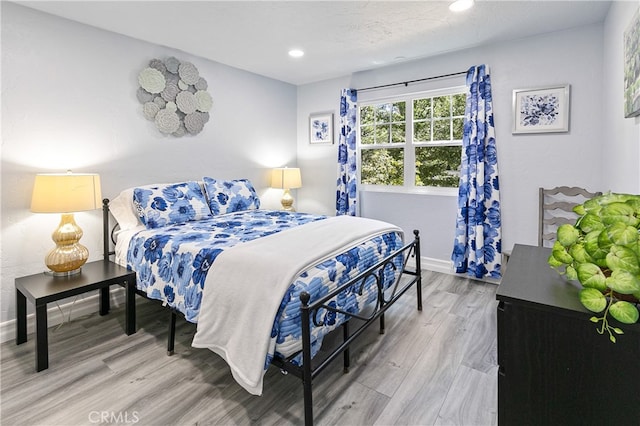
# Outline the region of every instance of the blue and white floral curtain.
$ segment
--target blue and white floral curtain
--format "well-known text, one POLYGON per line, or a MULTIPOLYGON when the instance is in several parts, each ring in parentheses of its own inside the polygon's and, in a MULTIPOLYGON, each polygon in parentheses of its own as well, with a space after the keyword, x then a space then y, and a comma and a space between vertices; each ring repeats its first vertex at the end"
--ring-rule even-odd
POLYGON ((340 130, 338 146, 338 170, 336 204, 336 215, 348 215, 355 216, 357 211, 357 163, 356 142, 357 126, 356 128, 357 106, 357 91, 354 89, 342 89, 340 104, 340 130))
POLYGON ((484 65, 470 67, 466 77, 467 91, 464 125, 464 131, 461 161, 461 171, 458 200, 458 210, 456 226, 456 236, 452 256, 456 272, 480 278, 486 277, 499 279, 501 275, 501 221, 497 156, 491 90, 491 82, 489 68, 484 65))

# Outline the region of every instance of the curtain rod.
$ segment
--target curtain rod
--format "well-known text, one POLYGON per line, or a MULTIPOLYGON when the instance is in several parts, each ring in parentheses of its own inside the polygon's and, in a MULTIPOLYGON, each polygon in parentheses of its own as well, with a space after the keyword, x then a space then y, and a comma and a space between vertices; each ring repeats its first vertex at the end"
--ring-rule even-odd
POLYGON ((356 89, 358 92, 377 89, 401 85, 408 86, 408 84, 413 83, 430 80, 442 78, 459 75, 465 74, 469 71, 462 71, 460 72, 446 74, 424 78, 413 80, 402 82, 394 83, 383 85, 368 87, 360 89, 356 89))

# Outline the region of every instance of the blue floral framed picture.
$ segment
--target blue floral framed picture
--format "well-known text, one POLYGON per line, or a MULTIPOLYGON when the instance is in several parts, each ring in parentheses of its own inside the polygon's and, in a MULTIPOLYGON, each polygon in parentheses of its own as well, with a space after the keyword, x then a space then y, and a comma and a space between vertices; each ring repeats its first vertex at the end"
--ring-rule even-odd
POLYGON ((513 109, 514 113, 513 122, 513 134, 537 133, 546 133, 569 132, 570 84, 564 84, 562 85, 553 86, 531 89, 518 89, 513 91, 513 109))
POLYGON ((310 144, 333 144, 333 113, 328 113, 321 113, 311 114, 309 119, 310 137, 310 144))

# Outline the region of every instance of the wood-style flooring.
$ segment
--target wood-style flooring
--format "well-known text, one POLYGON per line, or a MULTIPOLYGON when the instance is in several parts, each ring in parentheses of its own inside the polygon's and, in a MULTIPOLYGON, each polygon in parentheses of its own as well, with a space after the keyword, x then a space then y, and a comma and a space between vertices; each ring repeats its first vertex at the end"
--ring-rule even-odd
MULTIPOLYGON (((273 366, 265 375, 263 396, 252 396, 235 383, 225 362, 210 350, 191 348, 190 342, 196 328, 179 317, 176 340, 176 354, 166 356, 168 311, 156 303, 138 297, 138 332, 130 337, 124 334, 124 307, 113 308, 108 316, 91 315, 49 329, 49 369, 36 374, 34 335, 30 335, 27 343, 18 346, 12 341, 0 345, 0 425, 83 425, 102 424, 171 425, 266 425, 303 424, 302 382, 291 375, 284 375, 273 366)), ((425 271, 423 278, 423 312, 416 310, 415 290, 410 290, 386 315, 386 334, 380 336, 375 325, 365 332, 353 347, 350 373, 343 374, 340 357, 314 381, 314 416, 316 425, 497 425, 497 398, 496 285, 444 274, 425 271)))

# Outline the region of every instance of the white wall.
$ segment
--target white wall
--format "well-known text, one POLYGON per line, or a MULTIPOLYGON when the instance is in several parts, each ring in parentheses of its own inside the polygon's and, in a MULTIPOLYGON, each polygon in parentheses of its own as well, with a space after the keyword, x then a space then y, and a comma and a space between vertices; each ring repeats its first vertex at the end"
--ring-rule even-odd
MULTIPOLYGON (((338 114, 339 90, 343 87, 361 88, 468 70, 471 65, 488 64, 491 70, 497 145, 499 159, 503 228, 503 247, 508 250, 516 243, 537 244, 537 222, 538 186, 574 185, 596 190, 608 189, 602 177, 601 151, 603 132, 602 114, 603 110, 602 70, 603 52, 603 25, 591 25, 585 27, 476 48, 360 73, 345 78, 298 87, 298 149, 300 167, 306 167, 305 158, 311 150, 320 152, 317 148, 308 146, 307 125, 308 115, 313 112, 331 110, 338 114), (512 90, 522 88, 541 87, 564 83, 571 84, 570 132, 556 134, 512 135, 512 90)), ((409 233, 414 227, 420 229, 424 245, 423 256, 442 262, 449 262, 454 234, 456 201, 455 196, 371 193, 361 195, 362 214, 396 223, 409 233)), ((320 193, 316 189, 335 181, 337 150, 335 146, 322 148, 322 153, 314 157, 313 169, 317 171, 317 177, 311 176, 299 191, 300 203, 334 212, 334 201, 325 189, 320 193)), ((386 90, 379 95, 465 84, 463 76, 386 90)), ((376 93, 364 92, 361 96, 372 97, 376 93)))
MULTIPOLYGON (((182 52, 151 44, 56 17, 11 3, 2 2, 2 169, 0 322, 14 319, 14 277, 38 273, 45 269, 43 260, 46 252, 54 245, 49 236, 59 222, 59 215, 32 214, 29 210, 32 185, 35 173, 73 170, 77 172, 97 172, 101 174, 103 196, 113 198, 124 188, 147 183, 199 179, 205 175, 220 178, 251 178, 267 207, 279 207, 279 191, 268 189, 270 167, 296 164, 296 87, 291 85, 236 69, 182 52), (138 74, 151 59, 170 56, 194 63, 208 83, 214 104, 210 120, 199 135, 177 138, 163 136, 143 116, 136 95, 138 74)), ((81 242, 89 248, 91 261, 102 256, 101 212, 76 213, 76 220, 85 232, 81 242)))
POLYGON ((603 116, 602 125, 603 129, 602 138, 600 142, 604 187, 616 192, 640 194, 640 117, 630 118, 624 118, 624 75, 623 71, 624 61, 623 33, 629 26, 634 15, 640 8, 638 1, 630 2, 613 2, 604 25, 603 89, 603 116))

